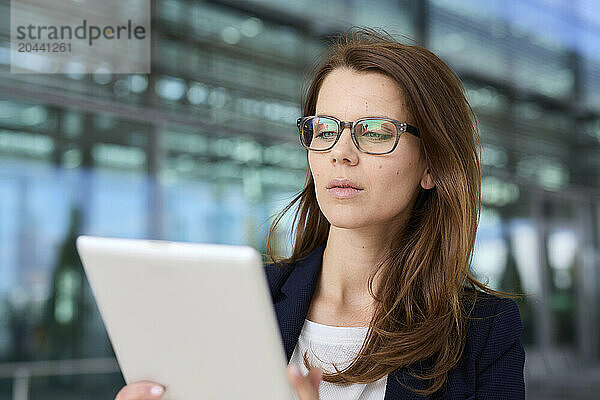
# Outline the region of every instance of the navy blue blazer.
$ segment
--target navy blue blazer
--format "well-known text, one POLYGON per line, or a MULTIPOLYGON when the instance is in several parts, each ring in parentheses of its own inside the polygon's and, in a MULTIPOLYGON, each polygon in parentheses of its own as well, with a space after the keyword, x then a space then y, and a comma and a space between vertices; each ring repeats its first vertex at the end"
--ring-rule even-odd
MULTIPOLYGON (((471 317, 487 317, 480 320, 469 320, 467 324, 467 338, 464 351, 457 367, 449 372, 447 384, 444 388, 430 396, 421 396, 404 387, 400 382, 409 387, 424 389, 426 383, 410 376, 406 367, 398 369, 388 375, 384 400, 435 399, 472 399, 517 400, 525 398, 524 379, 523 373, 525 354, 520 338, 522 327, 521 317, 516 303, 510 299, 501 298, 483 293, 478 293, 478 299, 471 317)), ((273 264, 266 265, 265 269, 288 362, 294 350, 307 314, 320 272, 325 244, 322 244, 297 263, 277 266, 273 264)))

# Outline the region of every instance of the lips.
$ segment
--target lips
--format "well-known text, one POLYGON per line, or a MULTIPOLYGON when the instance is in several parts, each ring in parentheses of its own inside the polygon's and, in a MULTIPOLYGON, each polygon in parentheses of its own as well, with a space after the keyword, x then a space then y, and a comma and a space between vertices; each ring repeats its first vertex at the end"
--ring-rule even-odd
POLYGON ((363 188, 357 184, 350 180, 346 178, 335 178, 330 181, 327 187, 327 189, 338 188, 348 188, 360 190, 363 190, 363 188))

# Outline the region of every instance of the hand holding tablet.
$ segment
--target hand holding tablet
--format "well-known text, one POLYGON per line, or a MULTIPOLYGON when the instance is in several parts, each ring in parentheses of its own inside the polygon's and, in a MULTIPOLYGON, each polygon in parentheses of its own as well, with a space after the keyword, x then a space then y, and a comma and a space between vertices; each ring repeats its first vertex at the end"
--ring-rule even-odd
POLYGON ((317 373, 295 380, 285 372, 286 358, 260 254, 252 247, 80 236, 77 240, 77 248, 93 293, 127 385, 117 395, 118 400, 152 399, 175 400, 199 399, 292 400, 296 390, 302 400, 312 400, 311 385, 317 373), (153 382, 165 388, 164 393, 152 395, 153 382))
MULTIPOLYGON (((318 389, 321 378, 321 370, 317 368, 311 369, 306 376, 302 376, 298 369, 290 366, 287 369, 288 378, 299 396, 299 400, 319 400, 318 393, 318 389)), ((132 383, 123 387, 117 394, 114 400, 154 400, 161 399, 165 392, 164 386, 154 382, 144 381, 132 383)))

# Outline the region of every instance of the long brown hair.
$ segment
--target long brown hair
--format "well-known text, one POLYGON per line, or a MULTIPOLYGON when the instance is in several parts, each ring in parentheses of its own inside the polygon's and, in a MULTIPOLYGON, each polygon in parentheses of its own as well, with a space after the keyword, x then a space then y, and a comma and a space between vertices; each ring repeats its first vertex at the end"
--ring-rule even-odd
MULTIPOLYGON (((453 70, 434 54, 423 47, 401 44, 384 31, 380 33, 370 28, 351 29, 344 35, 340 35, 328 49, 330 53, 316 69, 305 94, 301 115, 314 115, 318 93, 324 78, 336 68, 349 68, 355 71, 383 73, 395 80, 404 95, 409 114, 421 133, 421 146, 435 187, 427 190, 420 187, 409 218, 392 239, 392 248, 369 278, 369 291, 376 305, 367 336, 359 354, 347 368, 323 375, 323 381, 341 384, 373 382, 401 367, 429 361, 427 369, 411 375, 430 383, 426 389, 411 389, 418 393, 431 394, 443 387, 449 371, 457 365, 464 347, 469 310, 464 301, 467 295, 476 296, 478 288, 488 293, 508 295, 488 288, 473 277, 470 270, 481 204, 480 144, 475 116, 466 98, 462 83, 453 70), (373 292, 373 279, 379 271, 384 277, 376 293, 373 292)), ((312 174, 308 168, 303 190, 277 215, 270 228, 267 243, 267 254, 273 262, 294 263, 327 240, 330 224, 320 210, 316 198, 312 174), (293 219, 291 237, 294 248, 289 258, 276 258, 273 249, 273 234, 279 222, 296 202, 299 206, 293 219)), ((305 352, 304 361, 307 368, 311 367, 305 352)))

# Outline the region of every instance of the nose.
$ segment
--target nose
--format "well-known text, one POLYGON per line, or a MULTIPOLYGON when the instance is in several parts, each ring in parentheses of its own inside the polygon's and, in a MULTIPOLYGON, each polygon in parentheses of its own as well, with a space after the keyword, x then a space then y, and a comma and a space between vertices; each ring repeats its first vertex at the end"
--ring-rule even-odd
POLYGON ((331 150, 330 153, 331 162, 335 164, 339 162, 346 163, 353 165, 358 161, 358 150, 354 144, 352 140, 350 129, 349 127, 345 127, 345 128, 342 132, 338 141, 331 150))

